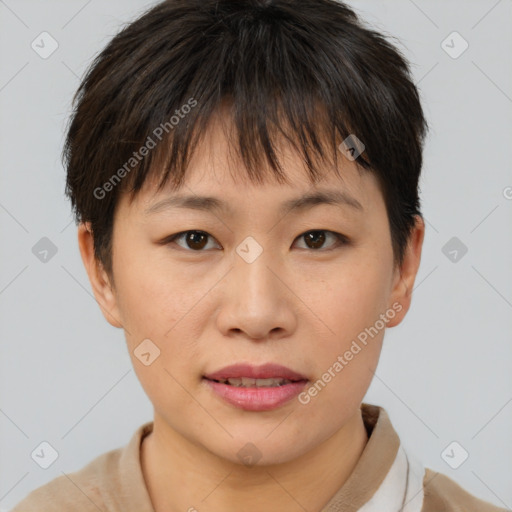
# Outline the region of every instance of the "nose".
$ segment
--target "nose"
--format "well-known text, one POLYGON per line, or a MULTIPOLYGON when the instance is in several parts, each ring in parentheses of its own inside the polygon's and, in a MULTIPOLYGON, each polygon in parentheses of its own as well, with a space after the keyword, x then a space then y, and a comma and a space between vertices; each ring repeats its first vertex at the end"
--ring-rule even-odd
POLYGON ((217 317, 217 326, 224 336, 229 337, 237 336, 257 340, 277 339, 291 336, 296 328, 298 307, 299 300, 290 289, 291 276, 276 260, 269 251, 264 251, 253 261, 247 260, 237 254, 234 255, 234 265, 223 285, 220 308, 217 317))

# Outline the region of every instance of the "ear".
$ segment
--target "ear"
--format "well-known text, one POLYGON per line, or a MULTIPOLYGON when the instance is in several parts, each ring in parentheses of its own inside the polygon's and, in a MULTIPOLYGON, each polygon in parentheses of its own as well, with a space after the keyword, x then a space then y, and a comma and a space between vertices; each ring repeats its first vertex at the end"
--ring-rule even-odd
POLYGON ((96 259, 94 252, 94 242, 90 223, 80 223, 78 227, 78 242, 82 260, 89 278, 95 298, 106 320, 114 327, 122 328, 119 311, 116 298, 111 281, 101 262, 96 259))
POLYGON ((420 265, 422 247, 424 238, 425 228, 424 220, 421 216, 416 215, 415 225, 411 233, 402 264, 399 268, 395 268, 392 290, 388 307, 396 310, 396 315, 387 323, 387 327, 393 327, 399 324, 404 318, 410 307, 415 279, 420 265))

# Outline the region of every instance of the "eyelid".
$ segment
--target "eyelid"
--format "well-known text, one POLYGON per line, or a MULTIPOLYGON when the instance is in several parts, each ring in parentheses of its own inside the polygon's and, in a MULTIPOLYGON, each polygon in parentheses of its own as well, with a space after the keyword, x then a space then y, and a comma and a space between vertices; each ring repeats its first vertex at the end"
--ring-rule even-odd
MULTIPOLYGON (((207 235, 211 239, 215 240, 220 247, 220 243, 209 233, 203 230, 197 229, 191 229, 183 231, 167 236, 157 243, 164 245, 168 245, 175 242, 173 241, 178 238, 191 232, 197 233, 201 233, 207 235)), ((179 248, 184 250, 188 252, 196 252, 194 253, 207 252, 203 250, 199 251, 195 251, 178 246, 179 248)))

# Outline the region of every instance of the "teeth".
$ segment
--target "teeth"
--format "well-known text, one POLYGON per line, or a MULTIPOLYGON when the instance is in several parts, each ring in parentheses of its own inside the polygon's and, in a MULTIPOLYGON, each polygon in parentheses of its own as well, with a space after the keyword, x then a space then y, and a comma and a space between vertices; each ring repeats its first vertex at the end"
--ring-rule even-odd
POLYGON ((236 387, 275 387, 291 383, 289 379, 280 378, 256 379, 243 377, 241 378, 230 378, 226 380, 220 380, 220 382, 229 384, 236 387))

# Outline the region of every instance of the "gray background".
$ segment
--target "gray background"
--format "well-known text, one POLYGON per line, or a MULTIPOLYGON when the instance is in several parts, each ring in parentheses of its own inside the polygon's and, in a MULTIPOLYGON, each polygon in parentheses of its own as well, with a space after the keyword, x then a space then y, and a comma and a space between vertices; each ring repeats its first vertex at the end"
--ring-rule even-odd
MULTIPOLYGON (((512 80, 510 50, 512 46, 512 4, 511 0, 447 1, 408 0, 366 1, 350 2, 372 25, 401 39, 403 53, 411 60, 431 128, 421 186, 423 210, 427 223, 425 243, 411 311, 401 325, 387 331, 381 361, 365 401, 385 406, 403 442, 426 466, 445 473, 475 495, 508 508, 512 507, 512 263, 512 80), (469 459, 453 470, 440 455, 453 440, 469 452, 469 459), (456 30, 470 45, 457 59, 447 55, 441 43, 456 30), (456 262, 443 246, 454 236, 468 248, 463 257, 459 246, 456 262)), ((122 332, 107 324, 94 300, 78 251, 75 226, 64 193, 64 175, 60 155, 71 98, 88 63, 119 29, 152 3, 139 0, 73 1, 0 0, 0 173, 0 221, 2 240, 0 245, 1 377, 0 418, 1 440, 0 507, 6 511, 35 488, 64 473, 78 470, 100 453, 125 445, 137 427, 152 418, 152 408, 131 367, 122 332), (58 459, 45 471, 32 460, 31 453, 44 440, 58 450, 58 459), (53 54, 44 60, 30 46, 43 30, 49 32, 59 45, 53 54), (58 251, 44 263, 31 250, 42 237, 49 237, 58 251)), ((452 37, 447 40, 452 52, 460 52, 462 41, 452 37)), ((457 446, 451 460, 457 460, 462 452, 457 446)))

